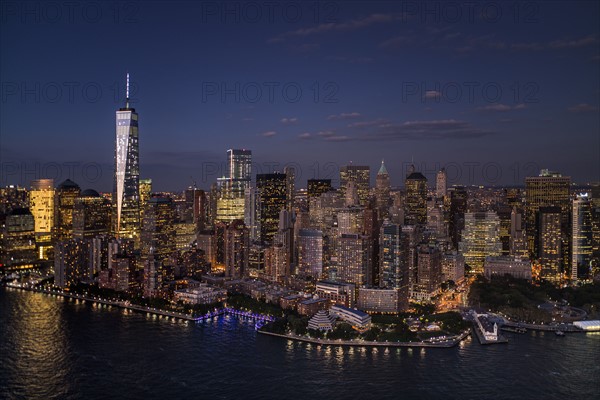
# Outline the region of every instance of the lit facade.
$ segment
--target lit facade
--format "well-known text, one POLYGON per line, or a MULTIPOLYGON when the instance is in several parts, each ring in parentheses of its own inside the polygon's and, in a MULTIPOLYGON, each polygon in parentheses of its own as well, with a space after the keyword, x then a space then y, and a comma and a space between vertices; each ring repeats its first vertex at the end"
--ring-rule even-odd
POLYGON ((52 236, 54 227, 54 199, 55 201, 54 183, 52 179, 40 179, 31 181, 31 190, 29 194, 30 211, 34 217, 35 229, 35 235, 38 252, 38 258, 41 260, 49 260, 52 256, 52 246, 53 240, 52 236))
POLYGON ((483 266, 485 257, 502 255, 502 244, 500 240, 500 221, 496 212, 488 211, 490 212, 470 212, 465 214, 464 219, 465 226, 462 234, 462 238, 459 244, 459 251, 465 257, 465 262, 470 268, 470 273, 483 273, 483 266))

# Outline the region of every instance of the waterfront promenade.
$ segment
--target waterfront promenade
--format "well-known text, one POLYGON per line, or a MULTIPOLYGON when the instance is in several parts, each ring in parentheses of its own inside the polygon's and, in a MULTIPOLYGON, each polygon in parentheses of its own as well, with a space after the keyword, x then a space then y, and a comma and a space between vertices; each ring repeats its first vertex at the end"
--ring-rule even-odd
POLYGON ((52 290, 11 283, 5 285, 11 288, 64 297, 88 302, 113 306, 138 312, 152 314, 177 319, 198 322, 216 317, 222 315, 234 315, 234 316, 254 319, 263 324, 274 320, 274 317, 266 315, 245 311, 235 309, 227 307, 214 310, 203 315, 197 316, 144 306, 133 304, 128 301, 103 299, 95 296, 91 297, 79 294, 65 292, 57 289, 52 290))
POLYGON ((470 330, 463 331, 460 335, 449 337, 445 340, 436 341, 406 342, 386 342, 368 341, 360 339, 354 340, 344 340, 340 339, 334 340, 314 338, 306 336, 302 336, 291 334, 280 334, 259 330, 258 332, 262 334, 284 338, 290 340, 292 340, 320 345, 346 346, 365 347, 420 347, 443 348, 450 348, 455 346, 463 340, 470 334, 470 330))

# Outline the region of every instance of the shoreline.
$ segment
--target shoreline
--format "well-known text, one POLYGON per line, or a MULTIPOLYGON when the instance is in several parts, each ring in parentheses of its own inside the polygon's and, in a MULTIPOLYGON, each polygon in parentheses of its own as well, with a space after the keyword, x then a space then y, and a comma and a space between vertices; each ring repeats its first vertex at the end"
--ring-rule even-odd
POLYGON ((195 322, 199 322, 219 316, 227 314, 255 319, 261 321, 271 321, 275 317, 245 311, 237 310, 232 308, 226 307, 217 310, 200 316, 196 316, 160 309, 132 304, 127 301, 113 301, 60 291, 55 291, 32 287, 13 285, 15 284, 5 284, 7 288, 15 289, 57 296, 94 303, 107 305, 138 312, 156 315, 195 322))
POLYGON ((280 334, 259 330, 258 331, 259 333, 276 337, 284 338, 290 340, 314 344, 321 345, 341 346, 364 347, 406 347, 429 348, 450 348, 454 347, 471 334, 470 330, 465 331, 453 339, 438 343, 424 342, 382 342, 358 340, 357 341, 349 340, 335 340, 312 338, 303 336, 280 334))

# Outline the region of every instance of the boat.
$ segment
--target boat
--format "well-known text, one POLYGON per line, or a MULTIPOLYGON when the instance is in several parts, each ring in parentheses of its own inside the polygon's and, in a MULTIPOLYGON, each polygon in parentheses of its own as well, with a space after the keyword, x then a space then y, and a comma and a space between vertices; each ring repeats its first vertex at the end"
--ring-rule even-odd
POLYGON ((564 332, 560 330, 556 330, 555 333, 555 335, 561 337, 565 336, 565 333, 564 332))

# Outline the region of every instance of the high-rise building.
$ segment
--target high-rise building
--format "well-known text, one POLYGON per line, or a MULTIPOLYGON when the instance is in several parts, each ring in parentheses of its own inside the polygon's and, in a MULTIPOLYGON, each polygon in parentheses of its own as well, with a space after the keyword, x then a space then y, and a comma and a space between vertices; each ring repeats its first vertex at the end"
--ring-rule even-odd
POLYGON ((284 169, 284 173, 286 176, 286 199, 287 203, 286 208, 290 213, 294 208, 295 196, 295 186, 296 172, 294 166, 286 166, 284 169))
POLYGON ((318 279, 322 276, 323 270, 323 238, 321 230, 305 229, 300 229, 298 233, 298 274, 311 277, 318 279))
POLYGON ((413 297, 422 301, 430 301, 433 296, 440 290, 440 286, 443 278, 442 269, 442 256, 440 250, 437 246, 421 245, 418 250, 418 264, 417 283, 413 291, 413 297))
POLYGON ((570 186, 571 182, 570 177, 564 177, 559 173, 546 170, 542 170, 538 177, 527 177, 525 181, 526 185, 525 208, 525 225, 527 233, 528 243, 528 248, 531 255, 535 255, 539 254, 540 250, 539 238, 541 238, 539 231, 536 230, 536 217, 540 207, 560 207, 561 211, 561 248, 562 266, 570 265, 570 238, 571 232, 570 223, 571 209, 570 186))
POLYGON ((144 210, 146 207, 148 199, 151 197, 152 189, 152 179, 139 179, 139 197, 140 219, 141 224, 143 220, 144 210))
POLYGON ((405 181, 405 189, 406 193, 404 205, 404 220, 406 225, 425 225, 427 221, 427 208, 426 204, 427 196, 427 178, 419 172, 414 171, 408 175, 405 181))
POLYGON ((229 224, 225 230, 224 244, 225 246, 225 272, 226 276, 236 279, 242 278, 248 273, 249 237, 249 233, 248 229, 244 224, 242 220, 237 220, 229 224))
POLYGON ((527 244, 525 230, 523 229, 522 218, 522 214, 518 212, 516 206, 513 206, 511 214, 510 237, 509 247, 510 251, 509 252, 511 256, 516 256, 522 258, 529 258, 528 255, 527 244))
POLYGON ((338 274, 341 281, 353 283, 358 286, 372 283, 372 267, 371 263, 372 257, 372 245, 369 237, 358 234, 342 234, 338 240, 338 274))
POLYGON ((257 174, 256 183, 260 196, 260 221, 261 241, 272 244, 274 236, 278 230, 280 211, 286 208, 287 202, 287 181, 286 174, 276 173, 270 174, 257 174))
POLYGON ((52 237, 54 226, 54 183, 52 179, 39 179, 31 181, 31 190, 29 194, 30 211, 34 217, 35 225, 35 235, 38 253, 39 260, 48 260, 53 258, 52 247, 53 242, 52 237))
POLYGON ((127 83, 125 107, 119 109, 116 114, 115 170, 113 197, 113 232, 118 238, 133 239, 137 244, 140 234, 140 217, 139 154, 138 115, 134 108, 130 107, 129 100, 129 74, 127 74, 127 83))
POLYGON ((562 224, 562 211, 560 207, 555 206, 553 207, 539 207, 537 213, 536 230, 538 237, 536 241, 538 248, 538 258, 541 266, 540 277, 541 278, 557 284, 563 280, 565 271, 562 256, 563 252, 562 247, 563 243, 562 224))
POLYGON ((408 291, 409 282, 408 281, 408 259, 404 253, 409 249, 403 247, 402 234, 403 236, 402 228, 399 224, 384 223, 379 238, 379 250, 380 254, 379 261, 380 265, 379 272, 380 276, 379 283, 379 287, 399 289, 404 288, 408 291))
POLYGON ((176 246, 174 224, 175 213, 173 201, 170 197, 154 196, 148 200, 147 208, 144 213, 144 218, 141 237, 142 241, 142 257, 145 258, 149 255, 152 249, 155 259, 160 263, 176 250, 176 246))
POLYGON ((449 226, 449 233, 454 247, 458 249, 458 244, 461 240, 461 235, 465 225, 464 216, 467 211, 467 192, 462 186, 452 187, 449 191, 450 197, 450 203, 448 220, 449 226))
POLYGON ((465 257, 465 262, 470 268, 470 273, 483 273, 483 268, 485 257, 490 256, 497 256, 501 255, 502 249, 502 245, 499 234, 500 230, 500 221, 496 212, 490 211, 486 212, 469 212, 465 214, 465 226, 459 246, 459 251, 465 257))
POLYGON ((250 150, 242 149, 229 149, 227 152, 227 175, 218 179, 219 194, 216 203, 216 220, 229 223, 236 220, 244 220, 244 198, 246 189, 250 188, 251 180, 251 170, 252 154, 250 150))
POLYGON ((577 196, 573 203, 572 226, 572 247, 571 280, 587 279, 591 277, 591 272, 593 253, 593 213, 592 202, 588 193, 582 193, 577 196))
POLYGON ((390 183, 390 178, 386 168, 383 159, 381 165, 376 177, 375 195, 379 221, 382 221, 389 216, 390 196, 390 192, 391 188, 390 183))
POLYGON ((34 262, 38 259, 36 248, 35 224, 34 217, 28 208, 13 208, 6 217, 1 236, 1 241, 0 264, 4 267, 27 266, 33 266, 34 262))
POLYGON ((54 204, 55 208, 55 219, 54 230, 55 242, 71 239, 73 232, 73 212, 75 203, 75 199, 80 195, 80 188, 76 183, 69 179, 64 181, 56 188, 54 204))
POLYGON ((75 200, 73 210, 73 237, 80 239, 90 239, 96 236, 109 234, 110 228, 110 218, 111 206, 109 201, 101 196, 96 190, 88 189, 80 194, 75 200))
POLYGON ((55 250, 55 261, 54 265, 55 285, 64 289, 84 279, 90 278, 91 274, 89 268, 89 242, 81 239, 70 239, 56 243, 55 250))
POLYGON ((308 179, 307 184, 307 191, 308 203, 313 198, 319 197, 322 194, 331 190, 332 188, 331 179, 308 179))
POLYGON ((369 196, 370 180, 370 167, 368 166, 347 165, 340 168, 340 194, 342 198, 346 198, 346 193, 350 185, 352 181, 358 197, 359 204, 364 206, 367 204, 369 196))
POLYGON ((260 223, 261 219, 260 214, 261 210, 260 205, 260 193, 258 189, 254 187, 250 187, 246 189, 245 196, 245 212, 244 223, 249 230, 249 235, 251 243, 257 242, 261 242, 261 232, 260 223))
POLYGON ((446 196, 447 188, 447 175, 444 167, 441 170, 437 172, 436 177, 436 197, 441 198, 442 198, 446 196))

